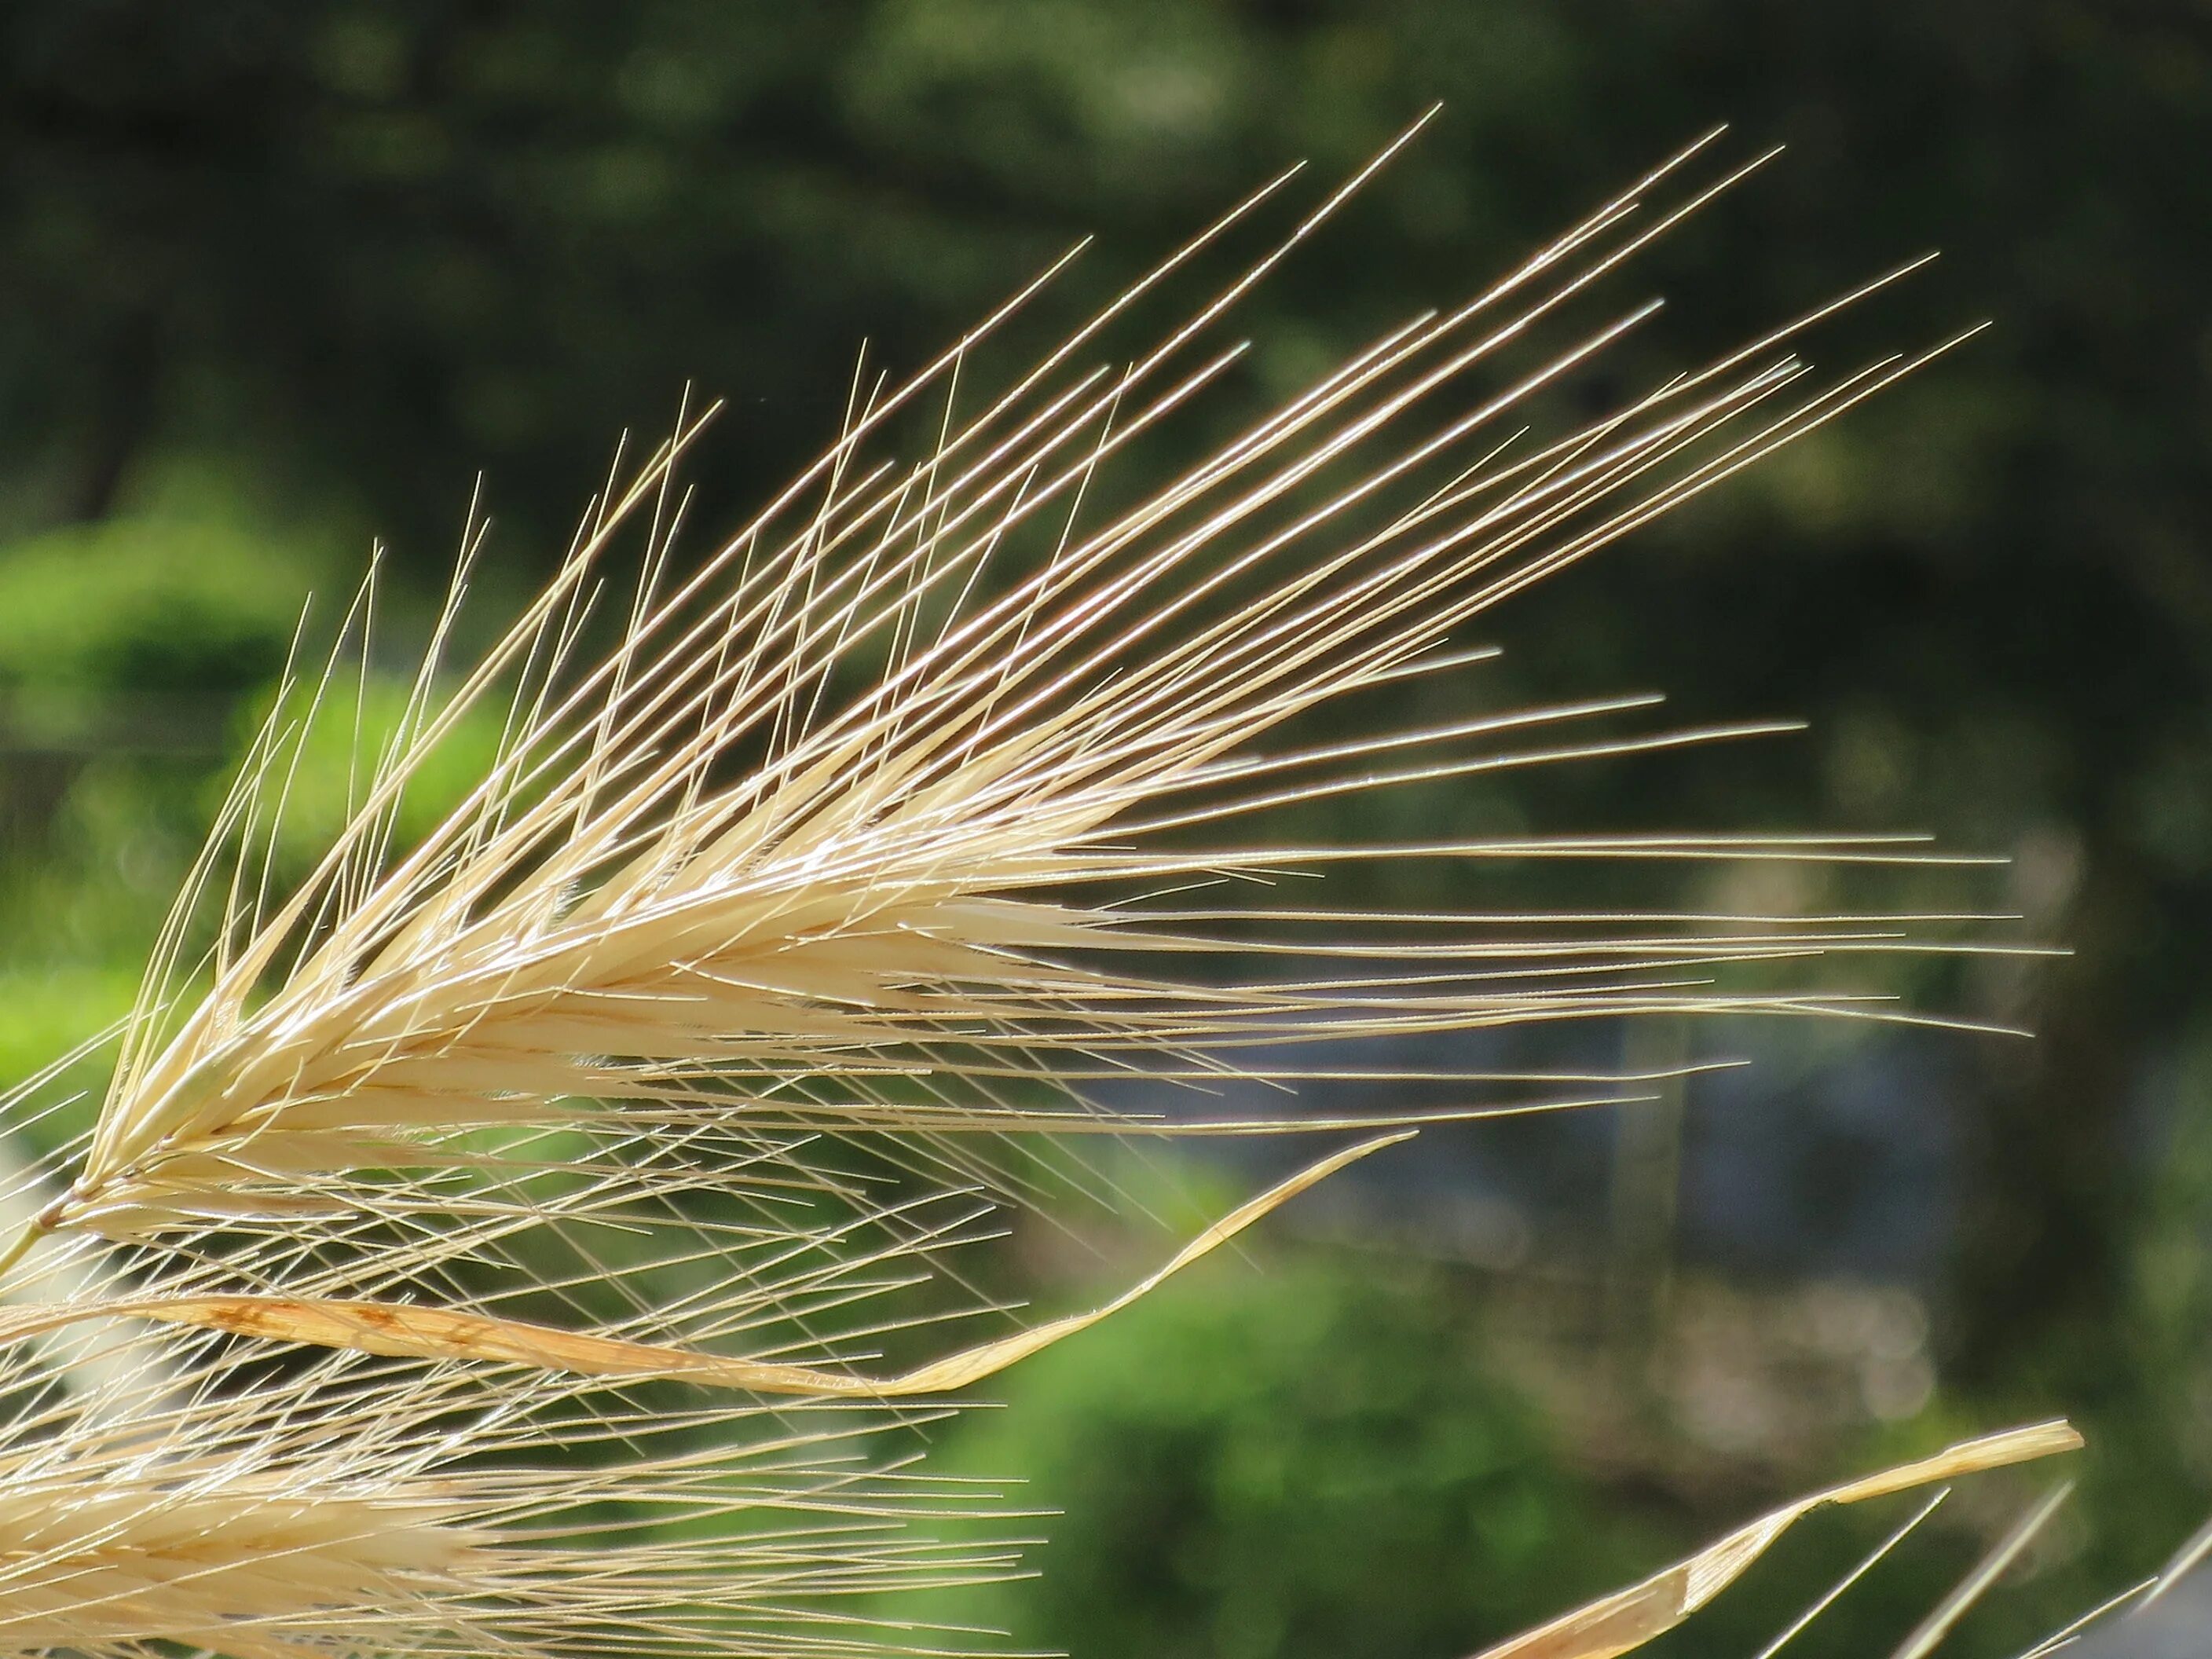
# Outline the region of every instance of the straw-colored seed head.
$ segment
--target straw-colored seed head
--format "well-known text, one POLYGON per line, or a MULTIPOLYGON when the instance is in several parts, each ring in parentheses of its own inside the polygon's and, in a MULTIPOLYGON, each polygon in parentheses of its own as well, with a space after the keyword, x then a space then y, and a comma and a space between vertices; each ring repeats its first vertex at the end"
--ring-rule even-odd
POLYGON ((450 1525, 443 1506, 428 1495, 376 1499, 299 1488, 295 1476, 240 1473, 188 1457, 135 1471, 58 1468, 37 1478, 0 1468, 0 1651, 95 1650, 156 1640, 204 1646, 247 1659, 269 1659, 295 1651, 296 1642, 414 1605, 433 1610, 467 1579, 477 1540, 450 1525))
MULTIPOLYGON (((864 1404, 825 1404, 799 1424, 745 1400, 642 1401, 556 1376, 390 1362, 337 1351, 305 1365, 271 1370, 265 1352, 211 1337, 160 1338, 111 1320, 99 1327, 114 1379, 88 1397, 45 1385, 0 1458, 0 1654, 143 1655, 153 1644, 187 1644, 243 1659, 298 1659, 301 1654, 850 1654, 877 1651, 866 1603, 885 1593, 1006 1574, 1014 1564, 1005 1528, 986 1519, 993 1493, 916 1478, 890 1413, 864 1404), (965 1515, 961 1540, 928 1535, 965 1515)), ((20 1342, 0 1362, 0 1384, 40 1390, 42 1361, 20 1342)))
MULTIPOLYGON (((1054 1150, 1088 1135, 1372 1127, 1638 1098, 1655 1079, 1584 1064, 1553 1068, 1310 1060, 1316 1045, 1704 1012, 1890 1016, 1835 964, 1961 944, 1954 915, 1664 908, 1508 911, 1337 902, 1315 877, 1379 860, 1475 869, 1531 860, 1887 865, 1927 859, 1912 837, 1540 836, 1448 822, 1419 842, 1316 836, 1316 810, 1357 795, 1774 732, 1778 726, 1649 726, 1642 695, 1518 708, 1487 688, 1479 626, 1511 597, 1848 409, 1921 361, 1887 358, 1821 385, 1787 348, 1830 307, 1697 371, 1659 379, 1598 418, 1555 394, 1653 308, 1585 325, 1574 311, 1601 278, 1734 179, 1666 202, 1698 146, 1461 307, 1411 318, 1273 411, 1129 493, 1112 469, 1236 368, 1235 304, 1339 199, 1127 358, 1107 344, 1165 279, 1246 228, 1279 179, 1027 368, 978 392, 992 336, 1033 289, 903 385, 860 377, 843 435, 734 538, 695 558, 675 552, 695 422, 605 491, 547 590, 469 666, 452 667, 477 529, 398 726, 351 786, 346 823, 290 891, 274 890, 276 829, 315 724, 368 703, 374 574, 319 673, 292 675, 161 941, 94 1129, 45 1170, 37 1218, 8 1257, 0 1382, 32 1403, 0 1431, 0 1651, 198 1646, 248 1659, 316 1652, 844 1655, 950 1638, 870 1632, 830 1608, 855 1597, 1011 1571, 1008 1546, 934 1540, 917 1521, 974 1507, 899 1468, 900 1397, 962 1390, 1110 1314, 1334 1169, 1403 1137, 1367 1138, 1232 1211, 1100 1309, 1010 1328, 946 1264, 1020 1202, 1054 1206, 1101 1185, 1054 1150), (1228 1083, 1285 1090, 1345 1076, 1393 1085, 1399 1099, 1362 1125, 1194 1109, 1228 1083), (458 732, 495 729, 489 769, 426 836, 395 844, 407 793, 458 732), (1449 689, 1449 714, 1408 726, 1388 712, 1417 683, 1449 689), (997 1322, 929 1347, 909 1332, 959 1315, 997 1322), (625 535, 641 544, 632 580, 614 581, 625 535)), ((1791 1512, 1588 1614, 1604 1640, 1656 1633, 1762 1548, 1791 1512)), ((1616 1651, 1570 1621, 1514 1651, 1568 1659, 1616 1651)), ((2051 1436, 1964 1450, 1945 1470, 2057 1449, 2051 1436)))
MULTIPOLYGON (((265 869, 216 880, 216 849, 273 840, 305 730, 341 678, 338 660, 274 716, 159 955, 88 1151, 46 1226, 174 1243, 211 1224, 266 1232, 282 1253, 302 1228, 360 1214, 531 1213, 509 1174, 557 1131, 570 1169, 617 1185, 641 1147, 719 1147, 745 1165, 786 1133, 900 1139, 963 1181, 993 1184, 993 1137, 1133 1125, 1090 1085, 1135 1073, 1175 1091, 1238 1075, 1295 1084, 1307 1043, 1697 1011, 1865 1012, 1859 993, 1767 972, 1775 963, 1931 948, 1924 917, 1595 912, 1583 916, 1268 906, 1268 884, 1374 860, 1912 860, 1909 838, 1498 837, 1449 823, 1423 843, 1309 844, 1300 814, 1348 795, 1773 732, 1776 725, 1616 730, 1657 700, 1632 696, 1522 709, 1492 702, 1459 635, 1509 598, 1856 403, 1913 366, 1887 359, 1820 387, 1784 343, 1832 309, 1547 435, 1553 393, 1650 307, 1528 354, 1592 285, 1722 185, 1659 206, 1685 155, 1465 305, 1393 329, 1305 392, 1127 502, 1091 505, 1127 445, 1161 430, 1237 361, 1213 339, 1250 286, 1318 220, 1119 368, 1096 355, 1154 277, 993 392, 970 368, 1005 313, 902 386, 861 383, 840 442, 735 538, 689 565, 672 552, 691 425, 602 499, 551 586, 471 669, 443 669, 465 580, 351 821, 289 900, 264 905, 265 869), (439 744, 506 696, 496 761, 447 819, 410 849, 391 844, 399 803, 439 744), (1317 742, 1304 717, 1449 675, 1466 715, 1317 742), (184 948, 203 896, 221 908, 205 994, 183 995, 184 948), (627 603, 608 599, 605 567, 632 526, 645 547, 627 603), (898 459, 900 423, 932 395, 944 399, 921 454, 898 459), (612 648, 591 657, 595 615, 620 606, 612 648)), ((1637 1097, 1649 1079, 1485 1073, 1422 1080, 1403 1120, 1637 1097)), ((1164 266, 1164 275, 1243 226, 1266 191, 1164 266)), ((373 588, 341 633, 367 635, 373 588)))

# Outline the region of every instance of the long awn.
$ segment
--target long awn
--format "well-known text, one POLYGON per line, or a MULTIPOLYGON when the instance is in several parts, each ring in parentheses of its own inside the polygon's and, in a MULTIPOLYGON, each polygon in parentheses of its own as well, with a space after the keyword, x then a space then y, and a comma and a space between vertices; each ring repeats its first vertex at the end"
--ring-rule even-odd
MULTIPOLYGON (((881 1433, 1103 1317, 1331 1171, 1432 1120, 1634 1100, 1661 1079, 1597 1067, 1416 1070, 1389 1057, 1407 1036, 1702 1013, 1915 1018, 1822 966, 1910 951, 1995 950, 1970 915, 1403 910, 1277 899, 1343 866, 1571 860, 1917 864, 1937 857, 1911 837, 1444 835, 1329 842, 1304 827, 1346 796, 1771 733, 1778 725, 1650 726, 1650 696, 1489 707, 1474 629, 1503 603, 1877 393, 1946 346, 1819 378, 1792 348, 1855 294, 1590 415, 1581 376, 1656 307, 1585 319, 1599 283, 1751 170, 1690 185, 1701 141, 1460 307, 1413 317, 1164 479, 1115 482, 1193 422, 1245 355, 1226 334, 1240 302, 1369 177, 1361 173, 1126 361, 1107 354, 1113 331, 1218 258, 1290 184, 1278 179, 994 390, 976 368, 1065 261, 909 380, 860 375, 837 441, 719 549, 678 556, 697 419, 605 488, 548 586, 480 655, 455 666, 483 529, 473 518, 447 605, 337 836, 296 875, 277 832, 314 733, 362 718, 380 576, 373 570, 319 669, 297 659, 160 939, 93 1129, 27 1177, 34 1213, 9 1250, 0 1363, 19 1410, 0 1439, 0 1647, 132 1655, 171 1642, 258 1659, 313 1651, 844 1654, 947 1638, 864 1626, 869 1597, 1013 1568, 987 1495, 928 1481, 881 1433), (1158 1273, 1097 1311, 1011 1327, 957 1265, 1018 1204, 1051 1209, 1102 1184, 1069 1149, 1087 1137, 1272 1132, 1297 1127, 1367 1133, 1200 1232, 1158 1273), (1230 1083, 1287 1091, 1348 1076, 1402 1088, 1403 1108, 1335 1119, 1205 1110, 1230 1083), (441 753, 489 730, 490 761, 441 821, 410 840, 402 815, 441 753), (1387 710, 1419 682, 1451 685, 1463 715, 1393 726, 1387 710), (933 1347, 936 1322, 980 1315, 1000 1334, 933 1347)), ((1866 1497, 2074 1443, 2055 1425, 1997 1437, 1768 1516, 1663 1575, 1498 1650, 1589 1659, 1646 1641, 1711 1596, 1812 1502, 1866 1497)))

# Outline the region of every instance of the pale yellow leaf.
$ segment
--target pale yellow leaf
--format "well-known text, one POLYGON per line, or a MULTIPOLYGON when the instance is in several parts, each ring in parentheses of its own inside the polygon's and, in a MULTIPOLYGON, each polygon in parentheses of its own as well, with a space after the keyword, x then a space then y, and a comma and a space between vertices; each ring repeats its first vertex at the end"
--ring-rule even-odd
POLYGON ((945 1393, 964 1389, 1115 1314, 1297 1194, 1352 1162, 1411 1137, 1404 1132, 1371 1139, 1322 1159, 1246 1203, 1202 1231, 1158 1271, 1103 1306, 973 1346, 891 1376, 876 1377, 805 1365, 717 1355, 671 1345, 637 1342, 469 1311, 362 1300, 329 1300, 258 1294, 151 1297, 67 1307, 33 1305, 0 1315, 0 1343, 12 1342, 94 1317, 130 1316, 270 1340, 406 1358, 507 1363, 590 1376, 623 1379, 670 1378, 766 1394, 886 1398, 945 1393))
POLYGON ((1931 1457, 1897 1467, 1812 1494, 1772 1510, 1651 1577, 1484 1651, 1478 1659, 1614 1659, 1669 1632, 1735 1580, 1789 1528, 1809 1511, 1823 1505, 1858 1502, 1987 1469, 2077 1449, 2083 1443, 2078 1433, 2063 1420, 2021 1427, 1959 1443, 1931 1457))

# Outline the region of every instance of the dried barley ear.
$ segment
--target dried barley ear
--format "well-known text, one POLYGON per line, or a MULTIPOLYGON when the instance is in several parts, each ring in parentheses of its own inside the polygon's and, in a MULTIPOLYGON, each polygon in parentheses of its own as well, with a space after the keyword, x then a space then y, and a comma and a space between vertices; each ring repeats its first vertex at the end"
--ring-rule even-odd
MULTIPOLYGON (((1699 143, 1462 306, 1413 318, 1226 441, 1191 413, 1244 350, 1224 333, 1242 298, 1368 177, 1363 173, 1126 358, 1112 344, 1182 275, 1223 260, 1289 179, 1264 189, 1026 368, 994 380, 984 365, 1056 267, 910 380, 858 374, 840 438, 735 538, 697 559, 677 555, 696 421, 606 487, 549 586, 485 651, 453 667, 483 530, 474 520, 429 651, 403 687, 376 678, 374 569, 319 669, 294 667, 160 941, 96 1124, 3 1260, 21 1307, 0 1318, 0 1362, 38 1404, 0 1434, 0 1646, 132 1652, 157 1639, 260 1659, 299 1650, 860 1653, 824 1601, 1010 1569, 1009 1546, 933 1543, 909 1526, 963 1501, 879 1462, 869 1436, 917 1419, 899 1397, 960 1390, 1112 1313, 1322 1177, 1422 1122, 1638 1100, 1664 1077, 1574 1066, 1416 1071, 1391 1058, 1399 1038, 1714 1012, 1915 1019, 1844 970, 1898 953, 1992 949, 1977 916, 1914 911, 1463 910, 1279 899, 1376 863, 1479 872, 1505 864, 1899 866, 1948 862, 1913 837, 1499 835, 1455 823, 1418 842, 1315 835, 1355 799, 1492 775, 1768 734, 1788 725, 1649 726, 1647 695, 1518 708, 1480 679, 1492 609, 1912 372, 1933 352, 1817 380, 1790 345, 1853 295, 1591 416, 1580 375, 1656 307, 1588 318, 1597 283, 1751 169, 1686 186, 1699 143), (1079 1154, 1091 1138, 1358 1130, 1363 1137, 1200 1231, 1161 1270, 1095 1311, 1012 1328, 956 1267, 1014 1208, 1121 1201, 1079 1154), (1390 1087, 1392 1105, 1353 1117, 1188 1110, 1230 1085, 1290 1093, 1348 1079, 1390 1087), (337 728, 345 810, 304 871, 279 854, 278 828, 337 728), (1115 472, 1195 432, 1184 468, 1127 489, 1115 472), (477 763, 441 816, 412 817, 458 755, 477 763), (1406 724, 1408 691, 1426 683, 1466 712, 1406 724), (981 1340, 934 1344, 937 1321, 992 1317, 981 1340)), ((1500 1651, 1583 1658, 1647 1640, 1712 1594, 1803 1508, 1793 1505, 1648 1583, 1500 1651)), ((2060 1449, 2057 1427, 1968 1444, 1896 1484, 2060 1449)))

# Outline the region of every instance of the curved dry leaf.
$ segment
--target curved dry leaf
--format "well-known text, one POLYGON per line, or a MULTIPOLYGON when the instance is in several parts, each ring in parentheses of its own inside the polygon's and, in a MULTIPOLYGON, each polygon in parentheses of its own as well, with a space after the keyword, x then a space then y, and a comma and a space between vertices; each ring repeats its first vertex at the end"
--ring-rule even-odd
POLYGON ((501 1363, 609 1379, 679 1378, 708 1386, 790 1395, 890 1398, 946 1393, 969 1387, 1119 1312, 1291 1199, 1357 1160, 1413 1137, 1405 1132, 1375 1138, 1333 1153, 1249 1200, 1201 1232, 1159 1269, 1103 1305, 973 1346, 886 1378, 784 1363, 721 1356, 672 1345, 641 1342, 461 1310, 370 1301, 304 1298, 266 1294, 220 1294, 141 1298, 79 1306, 33 1305, 0 1316, 0 1344, 20 1340, 94 1317, 130 1316, 276 1340, 404 1358, 501 1363))
POLYGON ((1483 1651, 1477 1659, 1614 1659, 1669 1632, 1731 1583, 1787 1529, 1811 1510, 1828 1504, 1856 1503, 1982 1471, 2081 1448, 2081 1436, 2063 1419, 2007 1431, 1955 1444, 1941 1453, 1814 1493, 1771 1510, 1644 1581, 1483 1651))

